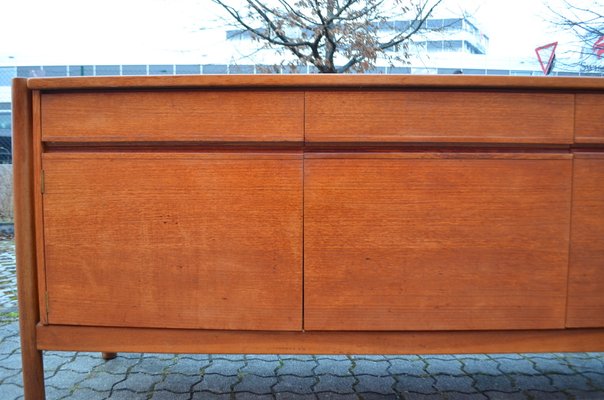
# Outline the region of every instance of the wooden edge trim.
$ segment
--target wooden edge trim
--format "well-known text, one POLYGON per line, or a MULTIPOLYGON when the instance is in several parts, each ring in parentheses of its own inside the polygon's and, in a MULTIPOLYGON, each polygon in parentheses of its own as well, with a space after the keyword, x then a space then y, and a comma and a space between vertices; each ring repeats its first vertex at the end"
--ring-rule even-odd
POLYGON ((38 348, 42 350, 77 351, 189 353, 303 354, 440 354, 530 352, 581 352, 604 351, 604 329, 581 329, 513 331, 379 332, 285 332, 263 331, 225 331, 169 329, 92 327, 43 325, 38 325, 38 348))
POLYGON ((604 137, 600 136, 587 136, 580 133, 575 133, 575 143, 580 144, 604 144, 604 137))
POLYGON ((38 285, 37 278, 34 203, 34 193, 32 105, 32 93, 27 87, 27 80, 22 78, 13 79, 12 94, 13 144, 14 214, 17 286, 18 290, 19 318, 23 367, 23 384, 26 399, 44 399, 44 382, 42 358, 41 352, 37 350, 36 326, 40 319, 38 300, 38 285))
POLYGON ((360 88, 374 87, 379 88, 392 88, 411 87, 424 88, 429 87, 440 88, 517 89, 600 90, 604 89, 604 82, 601 78, 575 77, 526 77, 504 76, 435 75, 339 75, 325 74, 303 75, 259 75, 195 75, 134 77, 130 76, 106 77, 29 78, 27 84, 30 89, 51 90, 137 88, 183 88, 202 87, 225 88, 229 87, 246 89, 255 88, 287 87, 308 88, 335 88, 339 87, 360 88))
POLYGON ((394 152, 390 153, 380 152, 349 153, 329 152, 320 152, 316 153, 304 153, 304 159, 465 159, 498 159, 531 160, 561 160, 572 159, 573 155, 569 153, 550 153, 546 152, 542 153, 504 152, 394 152))
POLYGON ((573 152, 573 155, 574 159, 604 159, 604 151, 602 152, 573 152))
POLYGON ((244 152, 240 153, 234 152, 187 152, 181 153, 159 152, 152 151, 152 152, 137 151, 131 152, 102 152, 86 151, 78 152, 74 150, 76 152, 47 152, 42 155, 42 160, 91 159, 142 159, 165 160, 291 160, 301 160, 303 156, 301 152, 282 153, 280 152, 244 152))

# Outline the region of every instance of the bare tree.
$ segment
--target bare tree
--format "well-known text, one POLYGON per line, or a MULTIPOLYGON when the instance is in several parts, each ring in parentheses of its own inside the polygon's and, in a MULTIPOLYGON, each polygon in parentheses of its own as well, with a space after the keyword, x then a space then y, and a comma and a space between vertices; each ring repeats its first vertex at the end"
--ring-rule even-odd
POLYGON ((600 41, 604 35, 604 2, 600 0, 582 1, 584 0, 560 0, 555 6, 550 4, 548 7, 552 14, 550 22, 565 31, 569 32, 575 38, 573 42, 567 44, 566 56, 573 61, 561 61, 562 65, 574 67, 579 67, 584 71, 604 72, 604 41, 600 41))
POLYGON ((409 57, 409 41, 421 29, 425 28, 425 21, 442 0, 268 0, 244 0, 236 1, 235 5, 227 0, 211 0, 224 9, 243 33, 248 33, 254 39, 262 43, 265 48, 271 48, 283 55, 293 55, 296 61, 289 64, 293 66, 297 63, 314 66, 322 73, 365 72, 374 67, 377 59, 381 56, 391 62, 404 60, 409 57))

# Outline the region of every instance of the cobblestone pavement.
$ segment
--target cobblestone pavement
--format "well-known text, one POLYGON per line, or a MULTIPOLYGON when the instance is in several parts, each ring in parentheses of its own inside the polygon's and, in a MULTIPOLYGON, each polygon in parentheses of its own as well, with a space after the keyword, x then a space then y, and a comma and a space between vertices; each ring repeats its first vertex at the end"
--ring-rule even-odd
MULTIPOLYGON (((98 353, 45 352, 44 360, 47 396, 48 400, 65 399, 229 399, 363 399, 446 399, 450 400, 465 399, 604 399, 604 353, 452 355, 430 356, 407 355, 399 356, 200 355, 146 354, 120 354, 115 360, 103 361, 98 353)), ((14 288, 2 283, 0 289, 0 400, 23 399, 18 326, 14 311, 14 288)), ((0 240, 0 282, 10 281, 14 285, 14 262, 12 242, 0 240)))

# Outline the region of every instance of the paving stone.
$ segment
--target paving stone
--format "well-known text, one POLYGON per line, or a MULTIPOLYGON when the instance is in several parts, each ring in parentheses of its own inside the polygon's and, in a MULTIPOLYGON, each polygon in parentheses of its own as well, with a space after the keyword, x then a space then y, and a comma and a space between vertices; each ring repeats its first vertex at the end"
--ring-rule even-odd
POLYGON ((128 358, 118 357, 118 358, 104 362, 95 368, 95 371, 101 372, 105 372, 118 375, 122 375, 126 374, 129 370, 133 369, 142 359, 128 358))
POLYGON ((356 361, 361 360, 378 361, 382 361, 386 360, 386 356, 382 355, 364 355, 360 354, 362 355, 351 355, 350 358, 356 361))
POLYGON ((427 364, 426 367, 426 371, 430 374, 443 374, 457 376, 461 376, 466 375, 462 369, 462 364, 459 360, 455 359, 443 360, 436 358, 431 359, 426 359, 427 364))
MULTIPOLYGON (((106 361, 101 358, 103 357, 97 356, 98 357, 82 356, 78 355, 74 360, 63 364, 63 368, 68 368, 76 372, 85 373, 89 373, 99 366, 104 364, 106 361)), ((46 359, 44 359, 44 364, 46 364, 46 359)))
POLYGON ((206 374, 200 382, 196 384, 193 388, 196 391, 206 391, 214 393, 230 393, 232 387, 236 385, 240 379, 237 375, 226 376, 215 374, 206 374))
POLYGON ((109 398, 112 400, 142 400, 147 398, 146 394, 140 393, 136 393, 130 390, 124 389, 120 390, 117 390, 112 392, 109 398))
POLYGON ((477 361, 492 360, 492 359, 491 355, 485 354, 463 354, 459 355, 456 355, 456 358, 460 360, 475 360, 477 361))
POLYGON ((600 391, 585 391, 569 390, 565 392, 571 397, 569 398, 571 398, 575 400, 601 400, 604 398, 604 394, 600 391))
POLYGON ((194 392, 191 398, 194 400, 230 400, 232 395, 228 394, 217 394, 209 392, 194 392))
POLYGON ((481 393, 467 393, 449 392, 445 392, 447 393, 443 393, 446 399, 451 400, 488 400, 488 397, 484 395, 481 393))
POLYGON ((0 385, 9 383, 21 386, 23 385, 22 379, 23 381, 22 371, 18 370, 4 370, 0 369, 0 385), (2 374, 3 370, 7 374, 2 374))
POLYGON ((245 367, 245 360, 235 361, 220 359, 214 359, 209 367, 205 369, 205 374, 214 374, 214 373, 228 376, 231 375, 236 376, 239 370, 245 367))
POLYGON ((514 388, 524 391, 529 390, 539 390, 551 392, 556 390, 551 384, 548 378, 542 375, 535 375, 531 376, 521 375, 510 375, 510 376, 514 382, 514 388))
POLYGON ((355 392, 360 393, 369 392, 381 394, 393 394, 394 392, 393 387, 396 382, 392 376, 385 376, 381 377, 366 375, 357 376, 358 383, 354 386, 355 392))
MULTIPOLYGON (((283 360, 287 359, 291 359, 305 361, 311 361, 315 359, 315 356, 312 355, 297 355, 293 354, 295 355, 281 355, 279 358, 283 360)), ((316 356, 318 358, 326 358, 331 356, 316 356)))
POLYGON ((162 381, 163 377, 160 375, 151 375, 153 374, 134 372, 136 373, 129 373, 124 381, 119 382, 114 386, 114 390, 128 390, 140 393, 145 393, 153 389, 155 385, 162 381))
POLYGON ((6 338, 0 342, 0 355, 5 356, 5 355, 9 355, 18 350, 20 346, 20 344, 19 339, 13 340, 13 338, 6 338))
POLYGON ((70 362, 69 358, 60 357, 55 355, 51 355, 47 356, 45 355, 43 359, 43 363, 45 372, 54 372, 64 365, 70 362))
POLYGON ((577 374, 573 375, 549 374, 547 376, 551 379, 553 386, 557 389, 561 391, 572 389, 576 390, 589 391, 593 389, 589 384, 589 379, 583 376, 577 374))
POLYGON ((20 396, 23 395, 23 388, 19 386, 13 384, 7 383, 8 384, 3 384, 0 388, 0 394, 2 399, 12 400, 15 399, 20 396))
POLYGON ((270 394, 272 391, 271 387, 277 383, 277 377, 263 377, 255 375, 244 375, 242 379, 234 388, 235 392, 248 392, 256 394, 270 394))
POLYGON ((317 373, 315 368, 324 363, 324 364, 335 363, 335 361, 329 360, 325 360, 321 363, 313 361, 306 361, 287 359, 282 361, 282 366, 277 371, 277 375, 295 375, 301 377, 310 377, 317 373))
POLYGON ((592 371, 599 372, 604 371, 604 361, 599 358, 589 358, 575 357, 572 355, 563 358, 565 365, 574 370, 583 372, 592 371))
POLYGON ((20 355, 15 354, 11 356, 4 359, 0 365, 3 368, 9 370, 21 370, 22 366, 22 363, 20 355))
POLYGON ((405 377, 400 377, 395 385, 395 389, 397 392, 405 394, 411 392, 419 393, 424 394, 431 394, 438 393, 438 390, 434 386, 435 382, 434 378, 430 376, 426 377, 422 377, 404 376, 405 377))
POLYGON ((235 362, 244 362, 246 358, 245 359, 245 355, 239 354, 213 354, 209 356, 211 360, 225 360, 235 362))
POLYGON ((602 390, 604 393, 604 370, 602 370, 602 373, 586 372, 582 375, 588 379, 589 379, 590 385, 592 388, 602 390))
POLYGON ((319 359, 313 372, 317 375, 325 374, 329 374, 339 376, 346 376, 350 375, 350 369, 352 366, 351 360, 347 359, 334 360, 332 359, 319 359))
POLYGON ((298 394, 311 394, 313 391, 313 387, 318 380, 314 377, 285 376, 280 378, 280 380, 273 388, 273 392, 288 392, 298 394))
POLYGON ((478 373, 491 375, 495 376, 503 374, 498 368, 498 363, 491 359, 485 359, 481 360, 473 359, 463 359, 464 366, 461 368, 468 374, 476 374, 478 373))
POLYGON ((348 394, 336 393, 326 392, 322 392, 324 393, 317 393, 316 395, 318 400, 358 400, 359 398, 360 397, 356 394, 352 393, 348 394))
POLYGON ((489 400, 527 400, 527 396, 521 392, 516 392, 510 393, 504 392, 490 391, 486 391, 482 394, 486 395, 489 400))
POLYGON ((205 354, 180 354, 182 355, 177 355, 179 361, 184 360, 189 360, 207 364, 211 361, 211 355, 205 354))
POLYGON ((436 381, 434 387, 440 391, 453 391, 463 393, 471 393, 476 392, 472 385, 473 381, 470 377, 466 376, 455 376, 441 375, 437 375, 433 377, 436 381))
POLYGON ((407 393, 403 396, 405 400, 447 400, 447 396, 446 398, 445 395, 439 394, 431 394, 411 393, 407 393))
POLYGON ((141 363, 136 364, 132 371, 155 375, 163 374, 170 366, 174 364, 174 359, 160 359, 146 357, 141 360, 141 363))
MULTIPOLYGON (((54 387, 54 386, 47 383, 45 386, 45 391, 47 400, 54 400, 63 399, 67 398, 68 399, 71 394, 71 390, 67 388, 60 388, 54 387)), ((1 395, 2 391, 0 388, 0 393, 1 395)))
POLYGON ((142 358, 145 359, 161 360, 168 361, 174 360, 177 356, 173 354, 169 353, 142 353, 142 358))
POLYGON ((179 374, 195 376, 199 376, 202 369, 207 368, 210 364, 210 362, 206 360, 195 360, 188 358, 179 358, 174 364, 169 366, 167 372, 169 374, 179 374))
POLYGON ((299 394, 287 392, 282 392, 284 393, 275 393, 275 399, 278 400, 315 400, 317 395, 313 394, 299 394))
POLYGON ((390 375, 389 369, 390 363, 382 359, 378 361, 374 360, 366 360, 360 359, 355 361, 355 365, 351 372, 355 375, 368 375, 379 376, 381 377, 390 375))
POLYGON ((361 393, 360 396, 363 400, 398 400, 399 396, 393 393, 384 394, 378 393, 361 393))
POLYGON ((46 382, 53 385, 58 388, 71 388, 80 382, 87 378, 87 374, 78 373, 70 370, 60 369, 55 375, 47 379, 46 382))
POLYGON ((246 374, 252 374, 260 376, 269 377, 276 376, 275 370, 281 366, 279 360, 266 361, 258 359, 250 359, 252 360, 247 360, 247 364, 240 370, 241 373, 246 374))
POLYGON ((170 373, 161 381, 154 387, 156 391, 160 390, 167 391, 175 393, 190 393, 192 387, 199 383, 202 378, 200 375, 188 375, 176 373, 170 373))
POLYGON ((357 382, 352 376, 341 377, 325 374, 318 377, 319 380, 316 384, 314 388, 315 393, 325 392, 329 392, 343 394, 350 394, 355 392, 353 385, 357 382))
POLYGON ((396 360, 391 360, 390 364, 389 373, 396 375, 400 375, 420 377, 424 377, 430 375, 425 371, 426 363, 422 360, 414 361, 395 359, 396 360))
POLYGON ((246 361, 247 360, 258 360, 268 362, 275 361, 279 361, 280 359, 279 355, 256 354, 250 354, 245 356, 246 361))
POLYGON ((516 390, 513 383, 510 378, 504 375, 493 376, 489 375, 475 374, 470 377, 474 380, 474 388, 481 392, 488 391, 493 391, 506 392, 508 393, 517 391, 516 390))
POLYGON ((542 373, 547 374, 553 373, 556 374, 562 374, 571 375, 576 372, 568 366, 563 360, 557 359, 551 359, 535 358, 531 359, 535 364, 535 368, 542 373))
POLYGON ((235 399, 238 400, 273 400, 273 395, 271 394, 262 394, 248 393, 245 392, 241 393, 236 393, 235 395, 235 399))
POLYGON ((552 392, 532 390, 529 390, 524 392, 530 400, 569 400, 569 396, 563 393, 557 392, 552 392))
POLYGON ((117 383, 123 379, 121 376, 110 374, 103 372, 95 372, 85 379, 80 382, 79 387, 84 388, 88 388, 97 391, 108 391, 117 383))
POLYGON ((191 396, 189 392, 188 392, 184 394, 180 393, 176 393, 164 390, 155 390, 151 399, 154 400, 189 400, 190 396, 191 396))
POLYGON ((78 388, 69 395, 68 400, 85 400, 98 399, 102 399, 106 398, 110 396, 110 391, 103 391, 101 392, 89 389, 90 388, 78 388))
POLYGON ((493 353, 488 356, 494 359, 517 360, 523 360, 527 358, 524 355, 516 353, 493 353))
POLYGON ((499 362, 499 368, 502 372, 510 374, 520 374, 533 375, 537 375, 540 373, 533 368, 533 363, 528 360, 524 359, 515 359, 515 360, 500 358, 496 358, 499 362))

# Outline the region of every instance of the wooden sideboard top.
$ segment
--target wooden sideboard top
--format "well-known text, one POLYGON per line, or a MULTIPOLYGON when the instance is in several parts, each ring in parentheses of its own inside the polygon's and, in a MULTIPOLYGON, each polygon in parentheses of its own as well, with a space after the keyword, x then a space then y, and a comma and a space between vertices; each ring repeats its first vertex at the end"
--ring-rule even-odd
POLYGON ((312 75, 195 75, 157 76, 85 77, 37 78, 26 79, 28 89, 45 90, 136 88, 172 88, 219 87, 272 88, 278 87, 323 88, 345 87, 352 88, 429 88, 524 89, 569 90, 604 90, 604 79, 585 77, 532 77, 498 76, 446 75, 345 75, 316 74, 312 75))

